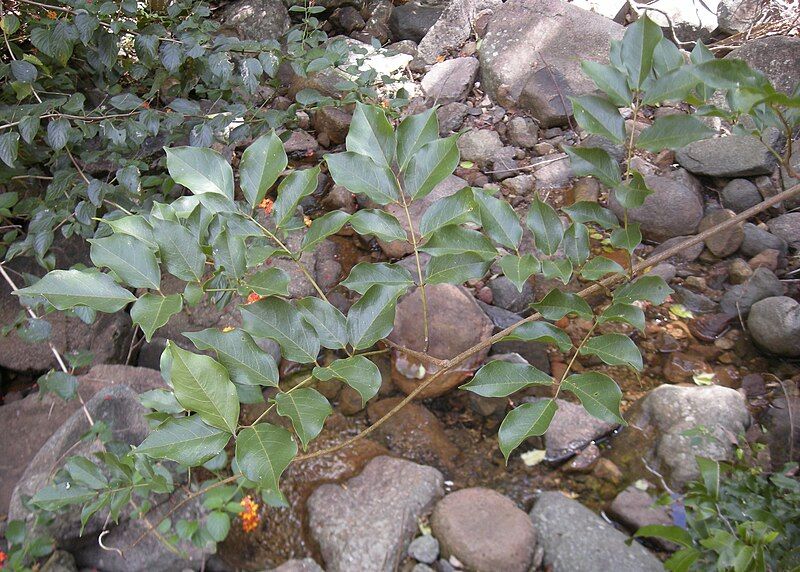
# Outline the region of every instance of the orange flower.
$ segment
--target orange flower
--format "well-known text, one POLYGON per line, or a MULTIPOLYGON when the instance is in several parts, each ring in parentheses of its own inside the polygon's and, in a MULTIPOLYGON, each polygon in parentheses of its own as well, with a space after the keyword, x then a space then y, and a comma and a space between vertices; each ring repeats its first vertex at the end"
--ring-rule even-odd
POLYGON ((274 201, 268 198, 264 198, 258 206, 263 209, 266 215, 269 216, 273 209, 274 205, 274 201))
POLYGON ((244 510, 239 514, 242 522, 242 529, 245 533, 249 533, 255 530, 259 526, 261 519, 258 513, 259 504, 255 503, 250 495, 246 495, 240 503, 244 510))
POLYGON ((6 563, 7 559, 7 555, 4 551, 0 550, 0 570, 3 569, 6 563))
POLYGON ((256 293, 255 292, 251 292, 248 296, 247 300, 247 304, 250 304, 259 301, 262 297, 256 293))
POLYGON ((46 12, 46 13, 48 17, 49 18, 54 20, 57 19, 57 14, 55 11, 51 10, 50 10, 46 12))

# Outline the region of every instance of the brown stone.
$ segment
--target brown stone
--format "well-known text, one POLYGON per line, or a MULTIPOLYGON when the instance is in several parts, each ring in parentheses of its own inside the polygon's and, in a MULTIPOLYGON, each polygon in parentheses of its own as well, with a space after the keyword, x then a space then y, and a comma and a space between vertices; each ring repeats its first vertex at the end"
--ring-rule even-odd
POLYGON ((320 109, 314 114, 314 127, 318 133, 322 133, 326 134, 332 143, 341 144, 345 141, 352 117, 348 112, 339 107, 328 106, 320 109))
MULTIPOLYGON (((744 233, 742 223, 716 233, 705 240, 706 247, 715 255, 719 257, 729 256, 738 250, 744 239, 744 233)), ((701 220, 698 230, 700 233, 735 217, 736 213, 728 209, 720 209, 709 214, 701 220)))

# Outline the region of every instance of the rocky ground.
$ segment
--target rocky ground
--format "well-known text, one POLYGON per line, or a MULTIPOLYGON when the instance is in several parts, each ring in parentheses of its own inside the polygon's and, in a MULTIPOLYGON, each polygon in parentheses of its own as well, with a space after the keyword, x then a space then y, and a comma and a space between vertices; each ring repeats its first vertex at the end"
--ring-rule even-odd
MULTIPOLYGON (((291 509, 262 508, 262 526, 247 534, 235 526, 215 556, 189 551, 189 560, 178 559, 152 539, 121 557, 99 549, 94 538, 104 523, 91 523, 81 539, 75 514, 61 515, 54 526, 61 548, 44 570, 204 570, 357 571, 529 571, 659 570, 669 545, 624 543, 640 525, 672 523, 671 509, 651 504, 661 489, 682 490, 697 474, 694 455, 728 459, 738 438, 767 445, 758 462, 776 467, 800 454, 800 302, 800 200, 721 233, 650 270, 667 280, 676 293, 662 306, 645 306, 648 324, 644 333, 629 332, 644 353, 645 369, 640 378, 587 357, 578 358, 575 369, 605 370, 622 384, 628 429, 593 419, 574 403, 562 402, 548 435, 524 444, 505 466, 494 436, 510 403, 454 390, 486 358, 524 361, 559 376, 566 359, 552 347, 532 342, 503 342, 447 377, 354 447, 289 467, 282 482, 291 509), (687 430, 707 429, 708 439, 692 439, 687 430)), ((578 67, 580 59, 607 61, 609 41, 622 37, 628 4, 593 0, 451 0, 446 3, 320 0, 328 10, 327 32, 347 34, 355 42, 378 38, 387 51, 364 47, 412 91, 410 112, 437 104, 442 136, 463 130, 458 171, 412 209, 415 224, 427 206, 467 185, 496 188, 523 215, 535 191, 556 207, 580 200, 598 201, 622 212, 597 181, 572 176, 564 145, 603 146, 622 161, 623 149, 574 128, 563 94, 581 94, 593 89, 578 67)), ((760 142, 744 135, 696 142, 681 151, 634 157, 654 193, 628 219, 641 223, 646 243, 634 255, 644 259, 795 184, 760 142)), ((179 332, 237 324, 232 305, 220 311, 208 303, 178 316, 149 344, 140 343, 126 315, 106 317, 89 326, 74 318, 51 317, 53 342, 62 352, 90 349, 94 365, 80 377, 79 391, 91 413, 118 430, 118 439, 137 444, 147 431, 135 393, 162 386, 157 364, 167 338, 188 344, 179 332)), ((27 345, 14 333, 0 339, 3 403, 0 414, 0 515, 24 519, 23 499, 48 478, 87 429, 78 403, 36 396, 30 381, 56 364, 47 344, 27 345)), ((487 278, 459 287, 446 285, 430 287, 431 354, 445 360, 520 318, 555 284, 532 279, 521 294, 497 268, 487 278)), ((313 448, 334 444, 375 422, 418 383, 401 357, 384 353, 375 358, 384 376, 380 394, 364 408, 357 393, 332 382, 317 385, 337 408, 313 448)), ((333 302, 345 310, 354 301, 339 283, 357 262, 408 258, 409 250, 396 243, 364 243, 345 230, 303 258, 333 302)), ((286 147, 292 157, 308 162, 342 146, 350 118, 347 108, 332 107, 301 115, 286 147)), ((726 57, 742 57, 786 92, 800 80, 800 38, 780 35, 749 40, 726 57)), ((682 38, 718 38, 748 30, 761 3, 722 1, 716 13, 671 12, 673 26, 682 38)), ((230 26, 259 39, 279 36, 290 22, 281 0, 237 0, 216 13, 230 26)), ((326 181, 302 206, 312 218, 335 208, 353 212, 362 206, 351 193, 326 181)), ((419 341, 421 321, 413 293, 399 304, 394 339, 412 348, 419 341)), ((280 107, 303 87, 335 95, 335 70, 307 78, 289 77, 273 102, 280 107)), ((68 240, 55 246, 59 267, 88 261, 86 247, 68 240)), ((112 529, 105 544, 124 547, 140 534, 142 522, 127 521, 112 529)), ((639 129, 661 115, 687 112, 684 107, 662 107, 628 118, 628 129, 639 129)), ((0 323, 10 323, 20 309, 4 284, 0 286, 0 323)), ((278 262, 292 277, 292 296, 313 295, 311 284, 288 263, 278 262)), ((594 235, 591 246, 625 265, 635 262, 594 235)), ((577 342, 591 325, 578 319, 560 323, 577 342)), ((515 403, 544 397, 539 388, 512 396, 515 403)), ((264 406, 251 404, 242 415, 255 420, 264 406)), ((35 266, 17 262, 14 271, 41 273, 35 266)), ((186 517, 202 515, 201 505, 185 506, 186 517)))

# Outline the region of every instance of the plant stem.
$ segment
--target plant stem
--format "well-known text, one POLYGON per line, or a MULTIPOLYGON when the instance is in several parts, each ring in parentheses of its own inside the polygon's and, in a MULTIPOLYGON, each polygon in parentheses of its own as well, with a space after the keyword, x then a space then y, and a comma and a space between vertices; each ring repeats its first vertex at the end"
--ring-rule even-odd
POLYGON ((421 296, 423 315, 423 352, 426 353, 429 347, 429 323, 427 297, 426 294, 417 240, 404 191, 401 191, 401 197, 402 203, 400 203, 403 208, 409 228, 412 246, 414 253, 421 296))
POLYGON ((553 399, 557 399, 562 385, 572 368, 581 349, 586 343, 598 325, 596 319, 582 340, 576 348, 574 354, 569 362, 558 383, 553 399))

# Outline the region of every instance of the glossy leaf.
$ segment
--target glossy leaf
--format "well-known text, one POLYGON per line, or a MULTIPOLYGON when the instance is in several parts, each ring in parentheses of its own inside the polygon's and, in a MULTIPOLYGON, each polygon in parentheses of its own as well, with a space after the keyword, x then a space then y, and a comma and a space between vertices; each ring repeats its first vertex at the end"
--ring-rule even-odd
POLYGON ((609 333, 590 338, 583 346, 580 351, 581 355, 595 355, 608 365, 621 365, 630 367, 638 371, 643 369, 642 356, 635 344, 628 336, 616 333, 609 333))
POLYGON ((297 435, 305 451, 309 442, 320 434, 322 430, 325 420, 333 411, 330 404, 326 398, 316 390, 309 388, 299 388, 292 391, 278 393, 275 397, 278 414, 290 419, 297 435))
POLYGON ((352 119, 346 140, 347 151, 354 152, 367 157, 372 157, 377 163, 386 167, 391 167, 393 163, 397 145, 392 127, 382 110, 377 107, 356 102, 352 119))
POLYGON ((400 292, 395 288, 383 285, 377 284, 370 287, 365 293, 350 309, 347 316, 347 330, 349 342, 355 350, 370 348, 381 339, 386 338, 393 329, 396 306, 396 301, 400 292))
POLYGON ((643 130, 636 141, 636 145, 643 149, 656 152, 666 149, 678 149, 698 140, 710 137, 714 134, 714 130, 695 117, 687 115, 668 115, 657 119, 651 126, 643 130))
POLYGON ((532 202, 526 220, 527 225, 533 233, 536 248, 547 255, 551 255, 555 254, 562 241, 564 234, 564 229, 557 213, 550 205, 540 200, 537 193, 532 202))
POLYGON ((407 241, 407 234, 405 229, 401 226, 399 222, 393 215, 381 210, 363 209, 351 216, 350 223, 353 229, 361 236, 372 235, 385 242, 403 241, 407 241))
POLYGON ((183 306, 182 296, 178 293, 166 296, 155 293, 146 293, 139 298, 130 309, 130 313, 133 323, 139 326, 145 335, 146 341, 150 341, 155 331, 166 324, 172 316, 180 312, 183 306))
POLYGON ((570 337, 564 331, 552 324, 542 321, 525 322, 518 327, 510 334, 502 340, 510 340, 536 341, 554 344, 562 352, 568 352, 572 347, 572 343, 570 337))
POLYGON ((602 314, 598 317, 598 324, 609 322, 621 322, 626 323, 643 332, 645 328, 645 319, 644 312, 637 306, 630 304, 616 302, 604 310, 602 314))
POLYGON ((646 537, 663 539, 681 546, 687 547, 691 547, 693 543, 691 536, 688 531, 677 526, 653 525, 647 525, 639 528, 634 535, 634 538, 646 537))
POLYGON ((358 392, 362 399, 362 405, 366 405, 367 401, 378 394, 381 384, 381 375, 377 366, 364 356, 357 355, 349 358, 336 360, 326 367, 315 367, 313 371, 314 377, 322 381, 327 381, 335 378, 341 380, 358 392))
POLYGON ((211 426, 202 421, 200 415, 192 415, 186 417, 170 418, 153 430, 147 437, 135 450, 138 454, 144 454, 155 459, 166 459, 191 467, 201 465, 222 451, 232 436, 229 432, 211 426))
POLYGON ((598 96, 590 95, 585 95, 578 97, 569 97, 572 103, 575 118, 581 127, 590 133, 605 137, 617 144, 624 144, 626 137, 624 120, 615 106, 607 100, 598 96))
POLYGON ((586 201, 580 201, 569 206, 563 207, 562 210, 569 215, 573 222, 586 223, 596 223, 605 229, 615 228, 619 226, 615 215, 609 209, 605 208, 594 202, 586 201))
POLYGON ((530 276, 538 272, 540 268, 540 261, 530 254, 526 254, 522 256, 510 255, 502 257, 499 262, 499 265, 502 270, 504 275, 514 284, 521 294, 524 286, 530 276))
POLYGON ((433 256, 456 255, 468 253, 475 253, 488 260, 497 256, 497 250, 486 236, 477 231, 454 225, 448 225, 433 232, 423 246, 418 249, 433 256))
POLYGON ((508 413, 500 426, 498 437, 500 448, 507 462, 511 452, 519 446, 526 438, 543 435, 547 430, 558 408, 554 399, 543 399, 535 402, 522 404, 508 413))
POLYGON ((353 193, 362 194, 378 204, 383 205, 395 202, 400 200, 400 190, 397 179, 389 167, 378 163, 369 156, 351 152, 325 155, 325 160, 331 175, 336 183, 343 186, 353 193))
POLYGON ((403 119, 398 126, 396 134, 397 140, 397 161, 401 171, 405 170, 407 164, 417 151, 425 145, 439 138, 439 127, 435 109, 429 109, 419 114, 410 115, 403 119))
POLYGON ((477 253, 467 252, 468 253, 454 255, 450 254, 432 257, 426 267, 426 283, 433 284, 445 283, 460 284, 472 279, 480 278, 487 273, 493 261, 477 253))
POLYGON ((308 251, 312 249, 328 237, 338 232, 350 219, 350 215, 342 211, 331 211, 313 221, 302 241, 301 251, 308 251))
POLYGON ((460 155, 457 143, 458 135, 454 135, 447 138, 434 140, 421 147, 408 162, 405 170, 403 179, 406 193, 410 195, 413 200, 420 199, 428 194, 454 171, 458 164, 460 155))
POLYGON ((301 200, 305 197, 313 193, 317 188, 318 177, 320 172, 319 166, 313 168, 301 170, 295 170, 282 181, 279 186, 277 192, 277 197, 274 204, 272 213, 277 227, 279 228, 285 225, 288 220, 295 215, 295 211, 301 200))
POLYGON ((575 176, 585 176, 589 175, 596 178, 605 185, 612 188, 621 183, 621 174, 619 165, 613 157, 606 151, 600 148, 590 147, 576 147, 566 147, 565 150, 570 157, 570 166, 575 176))
POLYGON ((173 147, 165 149, 167 160, 167 167, 171 177, 175 182, 184 186, 194 194, 209 193, 217 193, 233 200, 234 185, 232 168, 219 153, 207 148, 195 147, 173 147))
POLYGON ((609 65, 602 64, 588 60, 584 60, 580 63, 582 69, 608 97, 612 102, 619 107, 626 107, 632 104, 633 97, 625 77, 620 71, 609 65))
POLYGON ((654 304, 662 304, 673 291, 662 278, 650 275, 646 275, 617 289, 613 295, 614 302, 631 303, 635 301, 644 300, 648 301, 654 304))
POLYGON ((218 359, 227 370, 233 383, 243 385, 268 386, 277 387, 279 379, 278 369, 273 356, 261 349, 247 332, 237 329, 227 332, 220 331, 215 328, 210 328, 197 332, 183 332, 184 336, 191 340, 197 349, 202 351, 213 350, 218 359))
POLYGON ((622 396, 622 392, 613 380, 606 375, 595 372, 581 374, 574 374, 568 377, 562 382, 561 389, 568 391, 577 396, 583 406, 590 415, 607 422, 627 425, 620 413, 620 403, 622 396))
POLYGON ((244 275, 246 268, 246 248, 244 240, 241 236, 224 228, 217 236, 212 245, 212 252, 215 264, 215 267, 224 269, 224 274, 238 282, 244 275))
POLYGON ((687 66, 674 69, 661 77, 650 86, 648 88, 644 96, 643 101, 644 105, 653 105, 667 101, 684 100, 700 82, 687 66))
POLYGON ((422 236, 426 236, 438 229, 448 225, 470 223, 479 223, 477 205, 471 188, 465 187, 454 194, 437 201, 426 210, 419 223, 419 231, 422 236))
POLYGON ((302 314, 289 303, 284 300, 273 297, 269 297, 262 300, 239 307, 243 321, 242 328, 256 338, 269 338, 277 342, 281 346, 283 358, 300 363, 311 363, 315 361, 320 349, 320 342, 313 328, 302 318, 302 314))
POLYGON ((561 281, 564 285, 568 284, 572 276, 573 269, 572 262, 567 258, 561 259, 546 259, 541 261, 541 274, 545 279, 552 280, 556 279, 561 281))
POLYGON ((478 370, 470 381, 459 387, 484 397, 506 397, 526 387, 534 385, 552 385, 553 381, 550 376, 532 366, 526 364, 514 363, 499 360, 495 360, 488 363, 478 370))
POLYGON ((621 59, 627 73, 632 88, 637 89, 641 87, 650 75, 653 67, 654 51, 663 37, 660 27, 645 15, 626 28, 621 45, 621 59))
POLYGON ((354 266, 349 275, 341 284, 351 290, 363 295, 370 287, 377 284, 396 289, 403 293, 410 287, 414 285, 414 280, 408 270, 398 264, 382 263, 370 263, 362 262, 354 266))
POLYGON ((476 191, 472 194, 477 205, 480 223, 485 233, 494 241, 508 248, 516 250, 522 238, 522 228, 516 213, 506 201, 498 199, 484 192, 476 191))
POLYGON ((553 289, 539 302, 531 305, 548 320, 556 321, 567 315, 573 314, 585 318, 592 318, 593 314, 591 308, 584 299, 574 294, 553 289))
POLYGON ((266 423, 261 423, 243 429, 237 434, 235 456, 237 464, 247 479, 256 483, 261 488, 274 493, 279 493, 279 481, 282 474, 295 457, 298 450, 297 445, 287 429, 266 423))
POLYGON ((615 229, 610 236, 610 242, 613 247, 626 250, 631 254, 642 241, 642 237, 639 223, 633 223, 629 222, 627 227, 615 229))
POLYGON ((584 263, 590 254, 589 233, 585 225, 573 222, 565 231, 563 248, 567 258, 573 265, 578 266, 584 263))
POLYGON ((596 281, 609 274, 618 274, 624 272, 624 268, 616 262, 603 256, 596 256, 587 262, 580 271, 580 275, 587 280, 596 281))
POLYGON ((103 219, 103 223, 107 224, 117 234, 127 235, 132 237, 143 243, 149 248, 157 251, 158 245, 155 240, 152 227, 148 221, 142 215, 132 215, 116 219, 103 219))
POLYGON ((205 271, 205 263, 206 259, 197 240, 188 229, 173 221, 154 218, 152 219, 153 225, 154 237, 159 247, 162 262, 169 273, 176 277, 186 281, 200 282, 205 271))
POLYGON ((260 296, 289 296, 289 276, 280 268, 274 267, 262 270, 245 279, 244 287, 260 296))
POLYGON ((129 236, 115 234, 109 237, 88 240, 91 245, 90 254, 92 262, 98 267, 106 267, 113 271, 121 280, 131 287, 156 289, 160 288, 160 271, 158 263, 154 254, 145 244, 136 240, 129 236))
POLYGON ((31 286, 14 291, 13 295, 30 297, 39 296, 44 298, 59 311, 73 308, 77 306, 85 306, 101 312, 112 313, 121 309, 129 303, 135 301, 136 297, 129 291, 116 284, 109 275, 97 272, 78 270, 54 270, 45 275, 42 279, 31 286))
POLYGON ((323 347, 331 349, 343 349, 348 342, 346 323, 346 318, 339 310, 328 302, 317 297, 309 296, 296 301, 296 306, 306 320, 315 330, 323 347))
POLYGON ((259 205, 269 189, 276 181, 288 164, 282 141, 272 132, 257 139, 243 152, 239 167, 240 183, 242 191, 251 209, 259 205))

